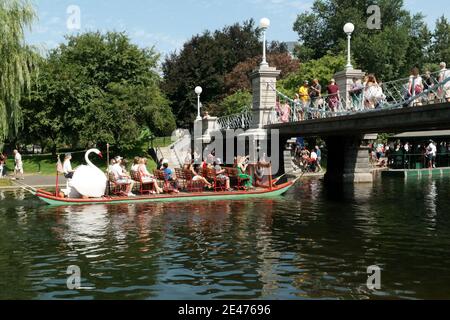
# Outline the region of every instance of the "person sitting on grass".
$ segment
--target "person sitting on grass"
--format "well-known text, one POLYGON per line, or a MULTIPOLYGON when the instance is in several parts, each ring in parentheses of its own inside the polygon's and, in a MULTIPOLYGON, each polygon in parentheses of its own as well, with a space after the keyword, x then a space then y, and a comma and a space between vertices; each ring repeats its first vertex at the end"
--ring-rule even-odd
POLYGON ((164 161, 163 166, 163 171, 166 181, 167 181, 172 184, 174 189, 173 192, 175 193, 179 193, 179 191, 178 182, 174 176, 174 174, 173 170, 169 168, 169 164, 168 161, 164 161))
POLYGON ((230 179, 226 174, 226 170, 221 167, 221 165, 222 163, 220 158, 217 158, 215 162, 213 164, 217 179, 220 181, 225 183, 225 187, 228 192, 233 191, 231 188, 230 183, 230 179))
POLYGON ((141 177, 143 183, 153 183, 153 189, 151 193, 154 194, 159 194, 163 193, 163 191, 158 185, 157 181, 154 176, 154 175, 150 174, 147 168, 148 160, 145 158, 141 158, 139 162, 138 169, 137 173, 138 172, 141 177))
POLYGON ((245 181, 244 187, 247 189, 253 189, 253 180, 251 176, 247 174, 246 173, 248 167, 248 163, 249 157, 239 157, 238 160, 237 164, 238 176, 241 180, 245 181))

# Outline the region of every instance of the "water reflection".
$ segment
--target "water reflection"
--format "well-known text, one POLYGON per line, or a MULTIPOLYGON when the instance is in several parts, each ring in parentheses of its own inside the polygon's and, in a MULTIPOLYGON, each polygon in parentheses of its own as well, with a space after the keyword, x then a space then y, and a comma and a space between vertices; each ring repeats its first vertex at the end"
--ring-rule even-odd
POLYGON ((0 282, 4 289, 0 297, 47 298, 116 298, 137 299, 160 298, 178 299, 301 298, 344 298, 395 297, 399 298, 448 297, 450 277, 444 272, 450 263, 450 255, 445 248, 450 244, 449 179, 410 181, 390 179, 371 185, 359 185, 341 190, 326 189, 320 180, 306 180, 283 198, 242 201, 105 205, 54 208, 43 206, 22 192, 5 193, 0 212, 0 270, 2 274, 12 274, 0 282), (69 265, 77 265, 82 269, 83 285, 96 288, 88 292, 68 291, 65 286, 65 271, 69 265), (366 271, 369 265, 379 265, 383 270, 383 290, 375 296, 365 287, 366 271), (22 270, 20 274, 14 273, 19 260, 22 270), (431 275, 440 273, 439 282, 431 275))

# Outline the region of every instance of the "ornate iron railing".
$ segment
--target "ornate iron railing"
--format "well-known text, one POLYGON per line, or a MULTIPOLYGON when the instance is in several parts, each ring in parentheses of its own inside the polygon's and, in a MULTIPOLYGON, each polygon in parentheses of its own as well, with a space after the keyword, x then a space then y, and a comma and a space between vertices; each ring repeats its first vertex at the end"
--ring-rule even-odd
POLYGON ((242 113, 223 117, 218 119, 218 121, 219 129, 223 130, 238 129, 243 129, 245 130, 249 128, 253 120, 253 113, 249 110, 247 110, 242 113))
POLYGON ((277 90, 270 84, 272 90, 276 91, 278 97, 278 101, 272 112, 276 123, 298 122, 307 120, 336 117, 368 112, 375 112, 381 110, 386 110, 440 103, 446 101, 445 94, 450 88, 450 77, 438 82, 437 73, 431 75, 430 82, 423 91, 410 94, 409 91, 410 78, 407 78, 366 87, 362 86, 359 94, 354 95, 348 99, 339 95, 321 95, 314 99, 309 98, 305 101, 300 100, 294 100, 277 90))
MULTIPOLYGON (((428 75, 421 76, 425 88, 420 92, 414 90, 411 94, 410 85, 411 78, 405 78, 384 83, 367 86, 362 85, 357 92, 348 99, 338 94, 332 95, 321 95, 313 99, 309 98, 303 101, 301 99, 295 100, 278 91, 272 83, 267 83, 269 89, 275 91, 278 97, 277 104, 273 107, 270 119, 270 124, 294 122, 309 120, 344 116, 368 112, 375 112, 381 110, 386 110, 446 102, 446 94, 450 88, 450 76, 442 80, 442 71, 428 75)), ((230 129, 248 129, 254 117, 249 109, 242 113, 224 117, 218 119, 219 129, 223 130, 230 129)))

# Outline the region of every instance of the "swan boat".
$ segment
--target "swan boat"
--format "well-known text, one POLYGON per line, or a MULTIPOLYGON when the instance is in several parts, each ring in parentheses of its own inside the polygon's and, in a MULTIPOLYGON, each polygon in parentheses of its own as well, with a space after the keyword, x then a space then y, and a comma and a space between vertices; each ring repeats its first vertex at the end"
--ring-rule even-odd
POLYGON ((121 204, 144 203, 169 202, 183 202, 206 201, 235 200, 245 200, 257 198, 269 198, 281 196, 291 189, 297 180, 296 180, 269 188, 258 188, 252 191, 213 192, 187 193, 156 195, 129 197, 107 197, 84 199, 78 199, 62 198, 57 196, 53 193, 43 190, 32 191, 39 199, 52 206, 94 205, 99 204, 121 204))
POLYGON ((89 160, 89 155, 95 153, 101 157, 102 155, 100 151, 96 149, 91 149, 86 153, 85 158, 87 166, 80 166, 75 172, 72 186, 79 194, 84 196, 84 198, 67 197, 62 197, 58 189, 58 182, 56 188, 56 192, 51 192, 41 189, 39 190, 23 184, 18 183, 22 188, 36 196, 41 200, 49 205, 54 206, 88 205, 103 204, 120 204, 141 203, 164 202, 182 202, 205 201, 234 200, 245 200, 255 198, 260 198, 277 197, 286 193, 300 178, 294 180, 283 184, 277 185, 279 178, 273 182, 271 176, 269 186, 262 186, 250 191, 245 191, 241 190, 235 191, 211 192, 194 192, 190 193, 184 192, 174 194, 146 195, 132 197, 114 196, 99 196, 106 193, 107 180, 105 174, 89 160))

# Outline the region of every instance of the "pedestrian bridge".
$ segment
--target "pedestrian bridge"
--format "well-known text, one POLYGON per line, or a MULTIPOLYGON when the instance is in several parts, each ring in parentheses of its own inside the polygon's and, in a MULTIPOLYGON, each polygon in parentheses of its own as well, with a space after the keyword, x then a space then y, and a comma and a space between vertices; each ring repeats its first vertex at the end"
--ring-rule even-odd
POLYGON ((278 129, 281 136, 287 136, 291 137, 298 136, 306 137, 311 136, 319 136, 323 137, 353 135, 371 133, 398 133, 416 131, 422 131, 443 130, 450 129, 450 102, 440 102, 442 103, 430 104, 414 107, 407 107, 395 109, 377 110, 333 117, 293 122, 271 124, 264 127, 268 129, 278 129))
MULTIPOLYGON (((262 128, 271 129, 279 129, 281 135, 298 136, 314 136, 347 135, 380 132, 398 133, 400 132, 450 129, 450 104, 445 97, 445 90, 450 84, 450 77, 439 82, 439 74, 431 74, 429 79, 430 85, 421 93, 408 94, 409 78, 388 82, 377 86, 381 93, 377 97, 365 96, 365 89, 357 100, 327 95, 306 105, 291 99, 274 88, 272 84, 267 83, 267 90, 274 90, 277 95, 277 103, 269 113, 266 123, 259 124, 262 128), (331 108, 333 101, 337 101, 335 107, 331 108), (369 107, 365 102, 370 101, 369 107)), ((235 129, 247 129, 255 126, 252 110, 248 110, 242 113, 217 119, 220 130, 235 129)))
POLYGON ((346 97, 336 96, 323 96, 307 103, 293 100, 277 90, 272 82, 259 82, 261 86, 258 96, 272 97, 273 107, 266 103, 264 108, 256 106, 251 110, 238 114, 217 119, 215 130, 244 129, 258 129, 278 130, 282 146, 290 137, 322 137, 326 142, 328 150, 328 166, 325 180, 331 182, 373 182, 369 160, 369 145, 371 140, 376 139, 376 133, 398 133, 414 131, 426 131, 450 129, 450 105, 446 91, 450 85, 450 78, 442 79, 442 74, 435 74, 430 77, 424 76, 425 90, 411 90, 410 78, 402 79, 370 87, 366 86, 355 99, 355 95, 346 97))

